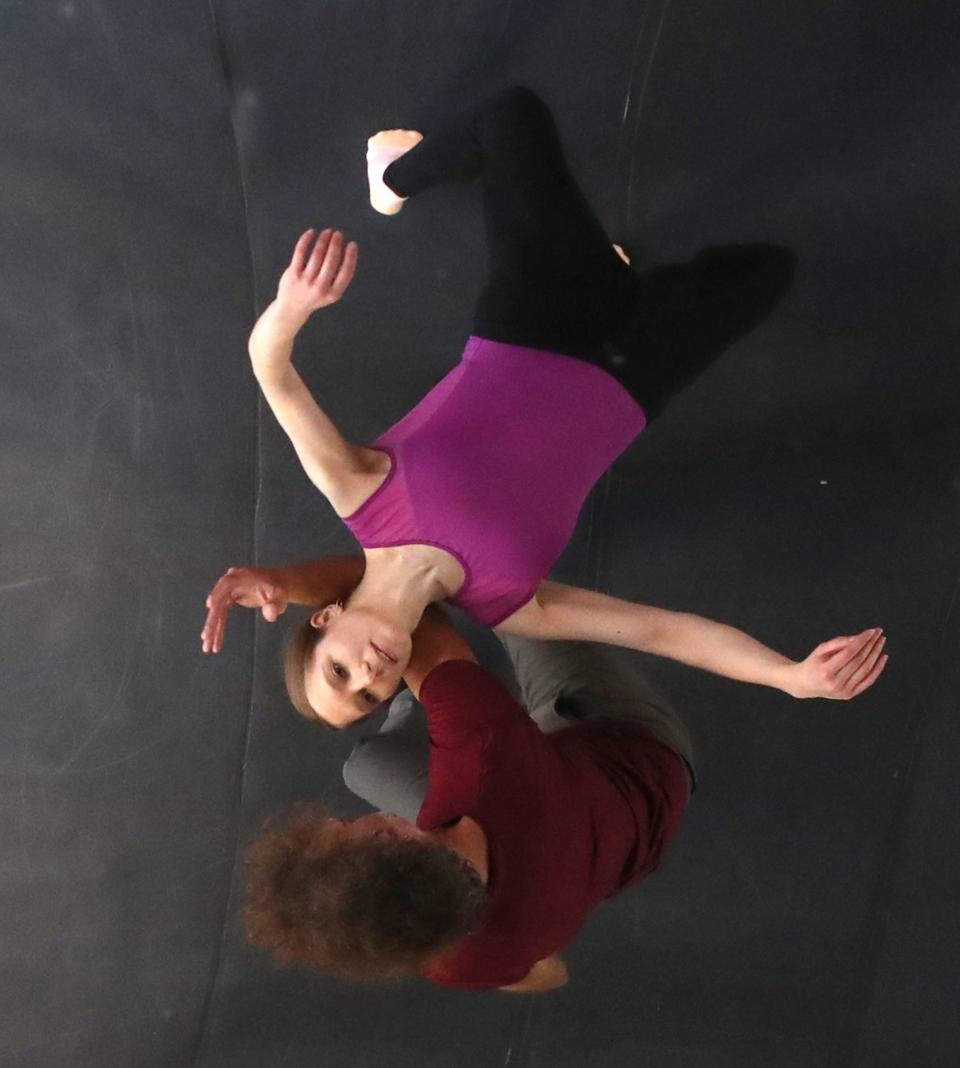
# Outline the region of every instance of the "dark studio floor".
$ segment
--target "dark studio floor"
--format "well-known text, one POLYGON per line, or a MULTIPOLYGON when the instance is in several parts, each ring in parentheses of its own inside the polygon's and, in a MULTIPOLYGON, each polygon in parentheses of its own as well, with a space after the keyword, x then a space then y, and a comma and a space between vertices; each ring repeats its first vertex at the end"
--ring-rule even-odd
POLYGON ((534 1066, 541 1068, 945 1068, 957 1064, 957 810, 960 528, 960 302, 956 301, 960 82, 957 10, 945 2, 628 0, 331 2, 10 0, 0 14, 0 233, 2 706, 0 721, 0 1062, 19 1068, 534 1066), (361 990, 272 965, 242 938, 242 853, 264 817, 303 797, 358 811, 338 776, 351 739, 320 734, 288 710, 277 661, 282 629, 237 617, 218 660, 199 655, 204 593, 228 565, 347 551, 353 542, 304 476, 250 375, 245 338, 302 228, 339 225, 361 243, 361 266, 348 298, 307 331, 300 367, 330 413, 356 440, 369 440, 411 406, 458 358, 483 265, 477 205, 468 188, 442 189, 390 221, 366 206, 364 138, 382 126, 413 125, 514 81, 531 85, 552 105, 574 169, 612 236, 639 250, 642 265, 693 257, 703 246, 756 240, 790 248, 799 264, 788 296, 640 438, 595 492, 558 575, 617 595, 725 619, 796 658, 833 635, 884 625, 892 662, 874 689, 853 703, 803 702, 658 662, 648 665, 694 728, 701 782, 676 845, 655 877, 598 910, 569 954, 571 985, 543 998, 459 994, 421 984, 361 990))

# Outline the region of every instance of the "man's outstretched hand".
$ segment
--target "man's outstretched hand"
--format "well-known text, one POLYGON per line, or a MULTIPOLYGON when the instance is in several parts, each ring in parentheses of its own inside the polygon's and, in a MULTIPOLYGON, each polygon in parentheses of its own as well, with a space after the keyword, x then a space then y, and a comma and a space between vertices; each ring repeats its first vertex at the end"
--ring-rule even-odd
POLYGON ((222 648, 229 609, 234 605, 252 608, 260 608, 264 619, 273 623, 286 610, 288 603, 288 592, 272 572, 264 569, 244 568, 229 568, 211 590, 206 600, 207 616, 201 635, 203 653, 219 653, 222 648))
POLYGON ((785 671, 784 690, 797 698, 821 697, 836 700, 848 700, 859 695, 872 686, 885 668, 888 658, 883 652, 886 639, 881 628, 871 628, 855 636, 839 637, 821 644, 803 661, 789 666, 785 671))

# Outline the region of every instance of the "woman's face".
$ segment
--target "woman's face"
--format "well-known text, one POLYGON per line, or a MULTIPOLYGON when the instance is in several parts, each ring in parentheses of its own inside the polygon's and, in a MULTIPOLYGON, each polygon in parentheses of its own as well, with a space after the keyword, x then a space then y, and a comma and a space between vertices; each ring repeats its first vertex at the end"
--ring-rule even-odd
POLYGON ((412 645, 410 635, 366 609, 355 609, 328 606, 311 617, 311 623, 326 630, 307 661, 304 680, 307 699, 320 716, 333 727, 343 727, 366 716, 397 690, 410 658, 412 645))

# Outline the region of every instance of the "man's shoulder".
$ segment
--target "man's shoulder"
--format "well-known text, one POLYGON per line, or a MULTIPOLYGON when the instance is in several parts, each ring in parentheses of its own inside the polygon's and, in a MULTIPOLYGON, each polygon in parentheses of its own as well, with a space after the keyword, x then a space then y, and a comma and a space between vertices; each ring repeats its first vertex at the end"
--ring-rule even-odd
POLYGON ((420 687, 420 699, 426 713, 431 742, 441 747, 453 747, 482 732, 509 733, 512 727, 522 730, 529 717, 499 678, 474 662, 449 659, 432 670, 420 687))
POLYGON ((420 686, 420 699, 430 718, 461 720, 473 724, 483 723, 503 716, 527 718, 526 714, 504 683, 494 674, 473 661, 456 659, 445 661, 433 668, 420 686))

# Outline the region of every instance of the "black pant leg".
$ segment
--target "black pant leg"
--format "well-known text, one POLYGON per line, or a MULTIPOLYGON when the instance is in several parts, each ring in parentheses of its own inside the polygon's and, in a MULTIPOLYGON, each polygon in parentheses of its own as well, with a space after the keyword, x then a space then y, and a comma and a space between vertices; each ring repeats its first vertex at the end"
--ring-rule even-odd
POLYGON ((512 88, 496 94, 430 135, 386 169, 385 179, 398 195, 410 196, 450 181, 481 178, 489 278, 476 304, 474 332, 494 340, 569 353, 592 361, 617 377, 652 417, 660 412, 667 401, 708 368, 721 353, 760 322, 785 293, 793 277, 794 256, 786 250, 762 244, 709 249, 689 263, 661 266, 637 275, 619 259, 566 164, 556 126, 545 104, 528 89, 512 88))
POLYGON ((615 252, 567 166, 557 130, 547 107, 530 89, 514 88, 501 92, 434 133, 388 167, 383 178, 399 196, 412 196, 438 184, 477 177, 482 180, 484 224, 488 257, 488 279, 476 305, 474 331, 497 340, 583 355, 595 354, 632 300, 636 279, 615 252))

